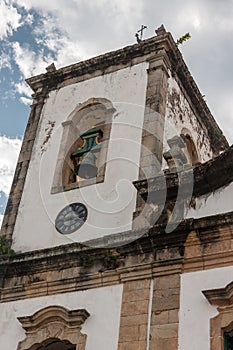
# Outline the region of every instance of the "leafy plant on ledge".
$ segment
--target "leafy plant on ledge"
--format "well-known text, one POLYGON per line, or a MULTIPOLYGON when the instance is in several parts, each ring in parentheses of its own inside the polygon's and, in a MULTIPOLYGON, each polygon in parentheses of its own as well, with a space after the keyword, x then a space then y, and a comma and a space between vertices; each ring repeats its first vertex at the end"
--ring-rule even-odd
POLYGON ((191 38, 191 37, 190 33, 186 33, 186 34, 179 38, 176 42, 177 45, 183 44, 183 43, 191 38))
POLYGON ((6 237, 6 235, 4 235, 0 237, 0 257, 4 255, 10 255, 15 253, 14 250, 13 250, 9 247, 9 243, 6 237))

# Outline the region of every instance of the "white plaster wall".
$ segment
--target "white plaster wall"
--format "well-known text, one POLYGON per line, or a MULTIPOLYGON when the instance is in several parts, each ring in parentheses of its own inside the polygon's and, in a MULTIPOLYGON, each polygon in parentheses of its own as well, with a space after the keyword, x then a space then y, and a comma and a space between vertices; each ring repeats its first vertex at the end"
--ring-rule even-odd
POLYGON ((136 198, 136 190, 131 182, 138 179, 142 127, 143 123, 146 92, 148 63, 141 64, 109 74, 98 77, 51 92, 43 110, 38 132, 33 149, 32 156, 18 213, 13 238, 13 250, 18 251, 27 251, 47 247, 51 247, 76 241, 81 242, 130 229, 132 225, 132 215, 135 210, 136 198), (61 124, 76 107, 80 103, 87 101, 91 97, 110 99, 116 111, 113 120, 107 159, 107 164, 104 183, 97 184, 66 192, 51 195, 50 193, 61 140, 62 130, 61 124), (55 219, 60 210, 72 202, 82 202, 88 207, 88 217, 86 222, 79 230, 72 234, 64 236, 57 232, 54 226, 55 219), (47 143, 45 142, 48 129, 54 120, 55 126, 47 143))
MULTIPOLYGON (((164 146, 164 151, 168 151, 169 147, 167 143, 167 140, 177 135, 180 136, 182 129, 185 128, 189 130, 197 149, 199 157, 201 162, 204 162, 212 158, 212 153, 208 137, 205 131, 203 126, 200 125, 187 99, 181 90, 178 84, 174 78, 170 77, 168 80, 168 88, 167 101, 165 121, 164 146), (174 104, 171 101, 170 97, 172 94, 179 97, 174 104)), ((167 168, 167 165, 164 159, 163 164, 163 168, 167 168)))
POLYGON ((210 350, 210 319, 218 314, 216 307, 210 305, 202 293, 202 290, 222 288, 231 282, 233 277, 233 267, 224 267, 215 269, 182 274, 181 277, 180 311, 179 318, 179 350, 210 350))
POLYGON ((16 350, 18 343, 25 338, 25 333, 17 317, 28 316, 33 314, 43 308, 54 305, 61 306, 73 310, 84 308, 90 313, 90 317, 86 320, 81 332, 87 335, 86 350, 102 350, 106 349, 117 350, 118 346, 118 338, 123 285, 107 287, 84 291, 48 296, 5 303, 0 303, 0 341, 1 347, 5 350, 16 350))
POLYGON ((225 187, 219 189, 214 192, 207 195, 196 198, 196 208, 189 208, 186 213, 185 218, 199 218, 226 213, 233 211, 233 182, 231 184, 225 187))

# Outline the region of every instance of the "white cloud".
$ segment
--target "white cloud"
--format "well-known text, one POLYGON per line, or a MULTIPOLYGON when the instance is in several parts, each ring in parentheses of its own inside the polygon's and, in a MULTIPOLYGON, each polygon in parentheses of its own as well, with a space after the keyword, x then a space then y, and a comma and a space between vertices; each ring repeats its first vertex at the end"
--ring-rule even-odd
POLYGON ((10 55, 6 54, 7 53, 2 53, 0 56, 0 70, 4 68, 8 68, 11 69, 11 59, 10 55))
MULTIPOLYGON (((120 42, 125 36, 125 28, 129 31, 133 31, 132 38, 140 20, 143 1, 139 0, 136 7, 134 0, 115 0, 111 2, 106 0, 92 1, 87 2, 83 0, 70 0, 67 7, 67 0, 54 0, 50 2, 43 0, 16 0, 12 3, 19 7, 24 7, 27 11, 34 10, 39 11, 40 15, 40 23, 33 28, 34 37, 38 45, 43 46, 40 52, 34 52, 27 46, 18 42, 13 43, 14 59, 25 79, 26 78, 44 72, 46 66, 54 62, 57 67, 65 66, 90 57, 111 48, 117 48, 112 40, 108 40, 110 31, 117 38, 116 45, 121 46, 120 42), (52 56, 44 51, 43 48, 50 50, 52 56), (96 27, 95 35, 93 35, 93 28, 96 27), (87 23, 92 22, 92 27, 87 23)), ((29 11, 25 17, 32 20, 32 15, 29 11)))
POLYGON ((0 39, 2 39, 10 35, 12 35, 13 31, 17 29, 20 25, 21 16, 18 12, 16 8, 12 5, 11 1, 3 0, 0 3, 0 39))
MULTIPOLYGON (((134 33, 141 25, 144 2, 143 0, 138 0, 136 4, 134 0, 115 0, 111 1, 103 0, 92 0, 88 1, 84 0, 56 0, 51 1, 43 0, 15 0, 19 6, 24 6, 27 10, 32 9, 38 11, 45 19, 44 24, 36 27, 37 34, 43 32, 46 38, 52 33, 54 34, 54 28, 58 34, 58 29, 62 35, 63 41, 65 37, 69 45, 63 48, 69 47, 73 44, 77 49, 76 58, 76 63, 79 57, 84 58, 90 57, 99 53, 119 47, 128 43, 130 35, 134 43, 134 33), (44 28, 48 29, 45 32, 44 28)), ((65 53, 69 56, 69 50, 65 53)))
POLYGON ((18 42, 14 42, 12 45, 14 54, 14 59, 16 64, 18 65, 19 69, 25 78, 27 78, 33 75, 38 74, 44 71, 45 71, 45 67, 50 63, 51 63, 51 59, 49 56, 45 58, 42 52, 35 52, 31 50, 28 46, 24 45, 22 45, 18 42))
POLYGON ((23 81, 21 81, 17 83, 16 82, 15 87, 16 89, 19 94, 22 94, 28 97, 31 97, 32 91, 30 87, 23 81))
POLYGON ((21 102, 26 105, 31 105, 32 101, 32 99, 24 97, 25 96, 21 96, 20 99, 21 102))
POLYGON ((0 136, 0 155, 1 153, 0 162, 0 191, 2 191, 7 195, 9 195, 11 185, 16 165, 17 160, 21 146, 22 141, 19 139, 12 139, 8 138, 5 136, 0 136))
POLYGON ((32 1, 30 0, 15 0, 14 3, 21 7, 25 8, 26 10, 30 10, 32 6, 32 1))
POLYGON ((41 20, 40 26, 34 29, 34 33, 36 36, 36 40, 37 44, 42 45, 53 53, 54 57, 53 61, 54 61, 55 65, 60 67, 66 65, 68 65, 72 63, 76 63, 79 59, 83 59, 88 56, 86 51, 80 49, 80 45, 76 42, 71 40, 67 35, 59 30, 56 18, 52 17, 49 15, 45 15, 41 20))
MULTIPOLYGON (((39 29, 36 29, 35 34, 37 35, 36 40, 38 45, 43 45, 43 47, 40 51, 32 51, 29 46, 18 42, 12 42, 13 54, 13 58, 24 78, 30 77, 34 75, 43 73, 48 65, 54 62, 57 67, 65 66, 78 61, 78 60, 87 56, 86 52, 80 50, 78 44, 71 41, 67 36, 60 33, 51 18, 47 17, 47 21, 45 18, 39 29), (48 49, 51 53, 45 54, 43 48, 48 49)), ((27 96, 31 96, 31 91, 25 83, 20 82, 15 84, 15 86, 18 92, 27 96)))

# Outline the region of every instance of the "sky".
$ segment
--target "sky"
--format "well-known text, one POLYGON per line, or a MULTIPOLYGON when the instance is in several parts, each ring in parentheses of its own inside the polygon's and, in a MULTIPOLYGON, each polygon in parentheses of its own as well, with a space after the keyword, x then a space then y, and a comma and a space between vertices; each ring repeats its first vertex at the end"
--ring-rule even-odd
POLYGON ((32 92, 25 82, 26 78, 45 72, 45 67, 54 62, 57 68, 81 61, 85 59, 135 43, 135 34, 142 24, 148 26, 144 33, 144 39, 155 35, 154 31, 163 23, 167 31, 171 32, 175 40, 189 31, 191 39, 181 45, 180 49, 189 68, 216 120, 230 143, 233 144, 233 70, 232 66, 233 52, 233 0, 190 0, 186 1, 176 0, 76 0, 0 0, 0 224, 11 185, 17 159, 30 110, 31 96, 32 92))

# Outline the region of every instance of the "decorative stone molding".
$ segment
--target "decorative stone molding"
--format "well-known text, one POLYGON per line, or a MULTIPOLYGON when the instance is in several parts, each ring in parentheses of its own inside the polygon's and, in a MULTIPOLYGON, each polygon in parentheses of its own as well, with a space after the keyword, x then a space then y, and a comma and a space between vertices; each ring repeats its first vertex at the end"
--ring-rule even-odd
POLYGON ((165 234, 166 224, 156 225, 138 239, 128 244, 122 244, 116 249, 97 248, 101 247, 111 247, 120 241, 124 243, 134 235, 139 234, 135 230, 116 235, 110 235, 91 242, 86 247, 77 243, 24 253, 18 253, 11 256, 3 256, 0 260, 0 302, 5 303, 11 301, 26 299, 41 296, 72 292, 122 283, 128 280, 150 278, 164 273, 173 268, 178 259, 182 264, 182 271, 187 272, 233 265, 232 233, 233 221, 233 212, 199 219, 188 219, 184 221, 171 234, 165 234), (106 267, 106 257, 108 262, 115 262, 114 264, 106 267))
POLYGON ((66 308, 59 306, 50 306, 36 312, 33 316, 19 317, 18 319, 26 333, 26 338, 19 343, 17 350, 36 350, 37 348, 51 340, 57 339, 61 341, 67 341, 76 346, 76 350, 85 350, 86 340, 86 335, 81 333, 81 327, 90 315, 85 309, 75 310, 67 310, 66 308))
POLYGON ((90 98, 83 103, 79 104, 62 124, 63 130, 59 152, 52 186, 51 193, 56 193, 77 188, 81 186, 85 186, 98 183, 104 181, 105 168, 107 155, 108 145, 112 123, 112 117, 115 110, 110 101, 104 98, 90 98), (103 133, 102 146, 98 158, 99 167, 97 176, 80 182, 70 182, 69 178, 71 174, 73 165, 70 156, 71 153, 81 147, 83 140, 81 140, 80 135, 93 127, 94 125, 100 127, 103 133))
POLYGON ((219 314, 210 320, 210 332, 211 350, 224 350, 224 334, 232 330, 233 328, 233 281, 226 286, 226 287, 218 289, 206 290, 202 292, 205 296, 211 305, 217 305, 219 314))
POLYGON ((218 289, 208 290, 203 291, 203 293, 211 305, 225 306, 232 305, 233 305, 233 281, 226 286, 226 287, 218 289))
MULTIPOLYGON (((197 166, 193 170, 194 180, 193 197, 199 197, 208 193, 213 192, 220 188, 229 184, 233 181, 233 145, 226 150, 217 157, 197 166)), ((148 194, 148 188, 151 190, 151 196, 154 192, 154 198, 158 198, 159 192, 163 193, 165 189, 164 184, 164 174, 156 176, 148 180, 138 180, 133 183, 137 190, 139 195, 143 198, 147 198, 148 194)), ((171 199, 179 188, 179 178, 177 174, 171 173, 165 174, 166 178, 166 183, 167 199, 171 199)), ((191 176, 187 176, 187 189, 190 185, 189 181, 191 176)), ((185 172, 189 170, 184 168, 184 175, 185 177, 185 172)), ((184 181, 186 184, 186 179, 184 176, 184 181)))

